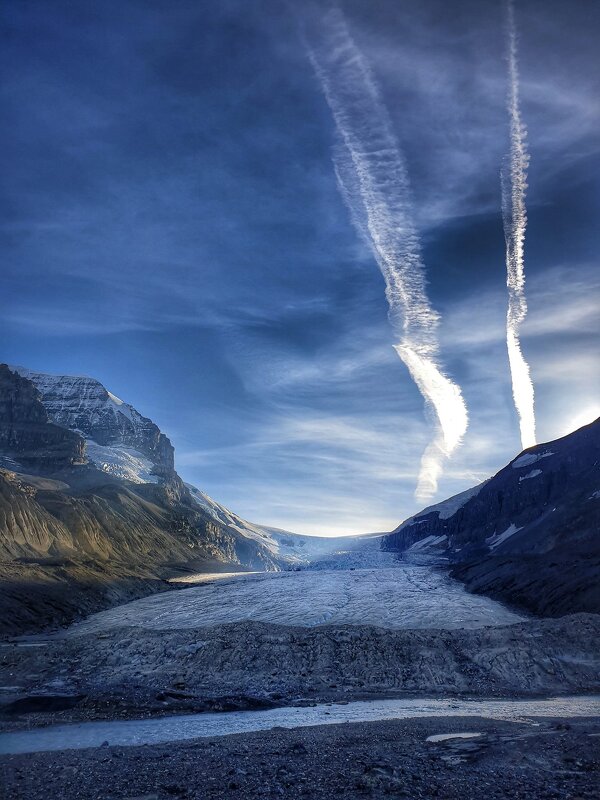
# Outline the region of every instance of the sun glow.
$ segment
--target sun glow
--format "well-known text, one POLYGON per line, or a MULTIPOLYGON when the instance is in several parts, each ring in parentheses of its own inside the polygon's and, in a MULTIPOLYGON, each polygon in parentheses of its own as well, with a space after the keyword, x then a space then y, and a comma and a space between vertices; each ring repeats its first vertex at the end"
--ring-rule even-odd
POLYGON ((570 417, 568 422, 562 431, 561 435, 566 435, 596 420, 600 415, 600 404, 596 403, 585 407, 584 409, 576 413, 574 416, 570 417))

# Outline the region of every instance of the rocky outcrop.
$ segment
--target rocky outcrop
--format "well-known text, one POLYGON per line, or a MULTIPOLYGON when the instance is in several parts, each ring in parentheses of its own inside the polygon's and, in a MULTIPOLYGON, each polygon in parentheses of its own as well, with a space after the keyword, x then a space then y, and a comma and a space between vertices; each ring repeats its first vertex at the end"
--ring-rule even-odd
POLYGON ((384 539, 384 549, 413 553, 431 552, 446 556, 453 565, 453 574, 465 581, 469 589, 487 594, 537 613, 557 615, 575 611, 600 612, 600 419, 565 437, 524 451, 490 480, 470 491, 425 510, 406 522, 384 539))
POLYGON ((81 436, 50 422, 49 415, 41 401, 40 395, 31 382, 23 378, 3 364, 0 367, 0 454, 7 456, 21 465, 38 470, 53 471, 85 462, 85 442, 81 436))
POLYGON ((132 406, 112 394, 98 381, 92 378, 80 376, 61 376, 35 372, 22 367, 13 367, 19 374, 32 382, 40 393, 41 400, 50 418, 55 424, 74 431, 78 431, 85 437, 104 447, 117 446, 132 448, 148 458, 159 475, 169 478, 174 469, 174 449, 170 441, 151 420, 143 416, 132 406))

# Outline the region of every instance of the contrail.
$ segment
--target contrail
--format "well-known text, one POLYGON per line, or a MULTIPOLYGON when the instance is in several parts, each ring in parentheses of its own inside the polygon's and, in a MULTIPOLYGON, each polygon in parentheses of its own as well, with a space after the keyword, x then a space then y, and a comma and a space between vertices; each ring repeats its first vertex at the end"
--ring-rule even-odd
POLYGON ((414 221, 410 188, 403 156, 393 131, 391 122, 367 63, 352 38, 341 10, 333 7, 320 19, 318 32, 307 44, 308 52, 337 127, 338 143, 334 150, 334 164, 341 192, 349 208, 355 225, 370 247, 385 280, 390 321, 399 340, 394 346, 424 398, 426 407, 435 425, 435 436, 423 455, 415 496, 419 501, 428 499, 435 493, 444 457, 448 457, 460 443, 468 425, 467 409, 459 387, 443 374, 438 363, 439 348, 436 329, 439 323, 439 316, 429 303, 419 237, 414 221))
POLYGON ((509 84, 507 106, 510 118, 510 133, 511 145, 507 168, 502 173, 502 208, 506 250, 507 284, 508 289, 507 332, 507 344, 514 402, 519 418, 521 438, 523 449, 536 444, 534 405, 534 390, 528 365, 522 353, 520 341, 520 327, 527 314, 527 305, 525 295, 524 246, 527 217, 525 200, 527 185, 527 169, 529 162, 526 140, 527 130, 521 119, 519 92, 519 77, 517 51, 517 39, 513 1, 507 0, 508 24, 508 80, 509 84))

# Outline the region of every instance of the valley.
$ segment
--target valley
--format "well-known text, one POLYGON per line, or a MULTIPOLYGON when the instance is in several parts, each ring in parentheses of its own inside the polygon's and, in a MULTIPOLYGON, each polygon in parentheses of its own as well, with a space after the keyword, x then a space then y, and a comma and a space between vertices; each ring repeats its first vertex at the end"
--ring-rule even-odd
MULTIPOLYGON (((593 490, 597 476, 598 422, 553 443, 532 448, 481 485, 420 512, 390 533, 338 538, 310 537, 248 522, 178 476, 172 444, 155 425, 92 379, 54 376, 0 367, 4 403, 0 409, 0 579, 4 614, 0 658, 0 761, 18 798, 18 780, 25 780, 27 799, 44 795, 35 775, 46 769, 58 797, 125 797, 256 797, 253 767, 227 767, 228 780, 215 783, 210 771, 190 773, 190 753, 201 753, 218 770, 236 762, 235 743, 278 770, 267 785, 279 794, 308 786, 305 770, 311 769, 310 797, 317 797, 332 764, 347 770, 328 744, 344 741, 344 758, 362 766, 349 772, 355 791, 382 798, 405 783, 406 757, 391 744, 400 734, 412 762, 420 762, 417 798, 436 788, 435 758, 449 768, 465 763, 485 781, 508 769, 525 792, 549 792, 544 758, 565 758, 577 747, 592 766, 568 771, 583 798, 591 787, 600 684, 600 607, 596 580, 598 503, 593 490), (514 752, 523 738, 536 755, 515 774, 514 752), (153 793, 145 776, 157 760, 164 765, 159 790, 153 793), (73 772, 87 776, 85 793, 73 794, 67 777, 73 772), (269 750, 297 754, 293 767, 264 754, 269 750), (130 795, 123 792, 133 759, 138 765, 130 795), (472 739, 435 737, 449 731, 482 734, 472 739), (173 779, 175 766, 185 778, 173 779)), ((462 783, 454 770, 444 796, 460 796, 462 783)), ((348 792, 348 774, 338 790, 348 792)))

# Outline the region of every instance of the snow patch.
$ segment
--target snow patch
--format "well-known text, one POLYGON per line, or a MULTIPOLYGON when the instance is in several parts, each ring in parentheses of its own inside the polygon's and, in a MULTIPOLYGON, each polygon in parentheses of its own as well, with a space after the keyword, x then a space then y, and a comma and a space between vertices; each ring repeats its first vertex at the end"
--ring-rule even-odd
POLYGON ((109 397, 115 404, 120 406, 123 405, 124 401, 123 401, 107 389, 107 393, 109 397))
POLYGON ((444 741, 456 739, 467 739, 474 738, 482 736, 482 733, 478 732, 460 732, 458 733, 439 734, 428 736, 426 739, 427 742, 438 743, 444 741))
POLYGON ((521 468, 535 463, 541 459, 554 455, 554 453, 550 451, 547 451, 543 453, 526 453, 516 459, 511 465, 513 469, 521 468))
POLYGON ((86 439, 86 452, 88 459, 104 472, 137 484, 150 483, 159 483, 159 477, 153 473, 154 464, 136 449, 119 446, 101 446, 91 439, 86 439))
POLYGON ((518 527, 512 522, 507 529, 502 533, 498 534, 494 534, 493 536, 486 539, 486 543, 488 544, 490 549, 493 549, 505 541, 519 531, 522 530, 522 526, 518 527))
POLYGON ((447 535, 434 536, 436 535, 431 535, 427 537, 414 543, 409 549, 410 551, 421 550, 421 549, 435 547, 441 544, 447 540, 447 535))
POLYGON ((542 474, 542 470, 538 469, 534 469, 524 476, 520 476, 519 478, 519 482, 536 477, 542 474))

